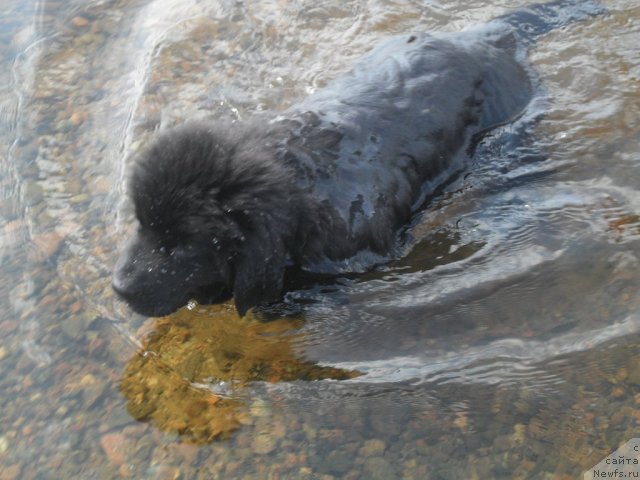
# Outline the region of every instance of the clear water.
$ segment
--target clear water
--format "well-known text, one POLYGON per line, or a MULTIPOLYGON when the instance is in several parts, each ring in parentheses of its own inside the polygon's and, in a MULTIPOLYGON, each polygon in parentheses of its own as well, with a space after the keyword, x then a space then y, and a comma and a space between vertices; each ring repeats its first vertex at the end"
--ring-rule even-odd
POLYGON ((293 290, 287 299, 301 306, 301 314, 266 325, 236 318, 229 305, 184 309, 172 318, 147 320, 134 315, 110 292, 110 273, 119 247, 132 225, 131 210, 123 195, 127 164, 156 128, 194 117, 247 117, 258 111, 284 108, 347 69, 351 62, 387 34, 422 30, 460 30, 527 2, 348 1, 70 1, 4 0, 0 17, 0 413, 0 478, 281 478, 346 479, 575 478, 637 433, 640 420, 640 148, 640 8, 634 0, 607 0, 611 14, 546 35, 529 55, 543 83, 548 105, 532 132, 536 151, 546 151, 548 159, 534 162, 497 155, 475 165, 438 195, 412 226, 408 256, 373 273, 293 290))

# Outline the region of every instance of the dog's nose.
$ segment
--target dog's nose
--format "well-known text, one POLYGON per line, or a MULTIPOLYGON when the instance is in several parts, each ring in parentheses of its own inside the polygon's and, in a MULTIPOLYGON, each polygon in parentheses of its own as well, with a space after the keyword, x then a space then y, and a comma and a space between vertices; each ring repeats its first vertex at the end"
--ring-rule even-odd
POLYGON ((132 264, 129 252, 125 252, 120 257, 115 265, 114 272, 112 279, 112 288, 117 294, 125 299, 128 299, 134 297, 136 293, 136 284, 133 271, 132 264))
POLYGON ((112 278, 112 287, 115 292, 120 296, 126 299, 130 294, 128 289, 129 285, 127 283, 125 279, 124 279, 116 272, 112 278))
POLYGON ((127 275, 120 271, 116 270, 112 278, 112 287, 115 292, 120 296, 125 299, 130 298, 134 296, 133 283, 127 275))

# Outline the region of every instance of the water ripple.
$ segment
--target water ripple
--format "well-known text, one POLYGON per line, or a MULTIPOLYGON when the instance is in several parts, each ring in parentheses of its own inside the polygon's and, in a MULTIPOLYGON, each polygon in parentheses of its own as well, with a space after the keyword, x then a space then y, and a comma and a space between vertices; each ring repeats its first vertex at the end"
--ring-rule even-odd
POLYGON ((494 384, 525 383, 529 388, 533 388, 541 382, 546 384, 563 381, 545 370, 546 363, 564 356, 598 348, 602 344, 640 332, 640 315, 630 315, 621 321, 605 327, 584 332, 573 332, 543 341, 511 338, 498 340, 480 347, 466 347, 459 351, 433 352, 420 356, 395 357, 377 361, 357 362, 340 362, 335 367, 362 371, 367 375, 348 381, 352 383, 367 383, 408 382, 415 384, 475 383, 494 384))

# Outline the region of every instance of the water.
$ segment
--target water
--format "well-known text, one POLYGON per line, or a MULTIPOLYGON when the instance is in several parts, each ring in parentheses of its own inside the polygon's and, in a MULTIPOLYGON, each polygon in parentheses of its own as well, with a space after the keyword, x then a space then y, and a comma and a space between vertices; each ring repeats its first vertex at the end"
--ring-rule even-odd
MULTIPOLYGON (((236 317, 230 305, 186 308, 171 318, 147 320, 134 315, 114 297, 108 284, 117 249, 132 226, 131 208, 123 197, 127 164, 155 129, 189 118, 246 118, 257 111, 282 109, 328 82, 385 35, 418 30, 461 30, 527 2, 299 1, 287 0, 252 2, 183 0, 74 2, 5 0, 0 17, 0 293, 0 478, 281 478, 346 479, 575 478, 638 433, 640 418, 640 257, 640 135, 640 8, 631 0, 606 1, 611 14, 544 36, 529 56, 541 79, 544 115, 529 128, 531 141, 514 155, 498 150, 499 141, 486 141, 476 163, 435 197, 407 232, 406 256, 370 274, 299 281, 287 296, 287 317, 266 324, 236 317)), ((506 136, 513 126, 494 134, 506 136)))

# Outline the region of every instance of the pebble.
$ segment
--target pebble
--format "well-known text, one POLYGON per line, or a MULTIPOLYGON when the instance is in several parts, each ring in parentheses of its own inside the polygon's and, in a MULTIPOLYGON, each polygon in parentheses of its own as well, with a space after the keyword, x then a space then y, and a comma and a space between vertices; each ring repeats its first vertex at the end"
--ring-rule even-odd
POLYGON ((60 121, 55 124, 55 132, 64 134, 69 132, 73 129, 73 125, 71 123, 68 119, 65 119, 60 121))
POLYGON ((614 387, 611 392, 611 396, 615 398, 620 398, 625 396, 625 392, 624 388, 620 387, 614 387))
POLYGON ((74 112, 69 118, 70 123, 74 126, 78 126, 84 122, 85 116, 83 113, 78 112, 74 112))
POLYGON ((392 466, 389 461, 381 457, 372 457, 365 460, 364 469, 367 474, 366 478, 369 480, 393 480, 398 478, 394 468, 392 466))
POLYGON ((252 448, 255 453, 260 455, 264 455, 269 453, 275 449, 277 445, 277 439, 267 432, 261 432, 256 435, 252 444, 252 448))
POLYGON ((307 440, 312 441, 316 440, 317 434, 317 430, 311 426, 307 424, 303 424, 303 430, 307 438, 307 440))
MULTIPOLYGON (((408 411, 403 407, 395 410, 393 416, 381 415, 372 415, 369 420, 371 426, 375 432, 377 434, 381 436, 397 436, 402 434, 404 430, 404 426, 409 420, 408 411)), ((355 419, 351 419, 352 423, 355 419)))
POLYGON ((262 417, 271 417, 271 409, 268 404, 264 400, 260 399, 255 399, 250 408, 251 417, 252 416, 257 418, 262 417))
POLYGON ((55 232, 50 232, 41 234, 33 235, 32 242, 35 247, 33 254, 34 259, 40 261, 45 261, 51 258, 56 253, 57 253, 63 242, 63 238, 55 232))
POLYGON ((26 181, 23 187, 23 200, 26 205, 32 207, 42 202, 44 197, 43 189, 39 184, 33 181, 26 181))
POLYGON ((8 450, 9 446, 9 440, 4 436, 0 436, 0 454, 3 454, 8 450))
POLYGON ((626 368, 622 367, 616 373, 616 380, 619 381, 623 381, 627 379, 628 377, 628 371, 626 368))
POLYGON ((627 381, 635 385, 640 385, 640 357, 637 356, 630 359, 628 363, 627 374, 627 381))
POLYGON ((181 457, 189 464, 193 463, 197 458, 200 449, 197 445, 186 443, 180 443, 174 446, 174 451, 181 457))
POLYGON ((88 385, 83 389, 82 398, 83 398, 84 406, 88 408, 95 404, 99 399, 103 398, 105 392, 108 386, 106 382, 99 382, 99 383, 88 385))
POLYGON ((151 467, 149 472, 149 478, 153 478, 157 480, 178 480, 181 478, 181 474, 180 469, 175 467, 163 466, 151 467))
POLYGON ((107 193, 112 190, 114 186, 112 181, 108 177, 104 176, 99 176, 93 179, 91 190, 97 193, 107 193))
POLYGON ((524 443, 526 439, 526 433, 527 427, 523 424, 519 423, 514 426, 514 431, 512 435, 512 440, 516 445, 520 445, 524 443))
POLYGON ((327 471, 338 474, 342 474, 350 470, 353 464, 353 457, 345 452, 340 450, 333 450, 328 455, 325 462, 327 471))
POLYGON ((16 480, 20 478, 22 470, 21 464, 14 464, 4 468, 1 472, 0 478, 3 480, 16 480))
POLYGON ((88 19, 82 16, 75 16, 71 21, 71 22, 75 27, 80 28, 87 26, 90 22, 88 19))
POLYGON ((84 194, 81 194, 75 195, 70 198, 70 202, 73 204, 78 204, 87 202, 90 198, 91 197, 87 194, 82 193, 84 194))
POLYGON ((127 440, 124 435, 116 433, 112 433, 101 436, 100 444, 109 461, 114 464, 119 466, 125 464, 127 449, 127 440))
POLYGON ((386 445, 384 441, 377 439, 372 439, 366 441, 359 451, 360 456, 364 457, 368 457, 381 456, 384 452, 386 448, 386 445))
POLYGON ((453 422, 453 423, 457 428, 462 429, 466 429, 468 425, 468 416, 466 412, 458 412, 456 413, 456 417, 453 422))
POLYGON ((65 335, 71 339, 77 339, 81 337, 85 332, 85 328, 84 323, 80 321, 77 317, 71 317, 65 318, 60 324, 60 326, 65 335))

